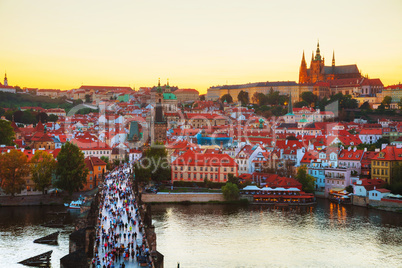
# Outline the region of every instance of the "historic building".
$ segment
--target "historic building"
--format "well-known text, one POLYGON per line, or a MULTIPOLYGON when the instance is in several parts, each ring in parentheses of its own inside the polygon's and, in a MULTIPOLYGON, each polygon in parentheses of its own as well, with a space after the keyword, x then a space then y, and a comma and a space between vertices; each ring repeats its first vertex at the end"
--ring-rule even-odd
POLYGON ((397 163, 402 164, 402 148, 398 148, 394 146, 387 146, 379 152, 376 156, 371 159, 371 175, 373 179, 380 179, 388 183, 391 183, 391 181, 394 177, 394 167, 397 163))
POLYGON ((218 153, 197 153, 192 150, 188 150, 188 151, 173 161, 171 165, 171 174, 172 182, 177 181, 185 181, 202 182, 206 179, 213 182, 218 182, 223 183, 228 181, 229 174, 238 175, 238 165, 233 158, 226 154, 218 153))
POLYGON ((351 78, 360 78, 362 77, 358 69, 356 64, 349 65, 345 65, 335 66, 335 57, 333 52, 332 65, 330 66, 325 66, 325 61, 324 57, 321 57, 319 43, 317 43, 316 55, 313 51, 310 67, 311 68, 307 68, 304 52, 303 53, 301 64, 299 72, 299 84, 314 83, 321 81, 327 81, 336 79, 351 78))
MULTIPOLYGON (((159 81, 155 96, 155 104, 154 115, 151 121, 151 142, 156 142, 163 143, 166 141, 167 133, 167 122, 165 118, 163 109, 164 107, 165 102, 165 97, 169 97, 172 93, 164 93, 160 85, 160 81, 159 81)), ((166 100, 167 101, 169 101, 169 98, 166 100)))

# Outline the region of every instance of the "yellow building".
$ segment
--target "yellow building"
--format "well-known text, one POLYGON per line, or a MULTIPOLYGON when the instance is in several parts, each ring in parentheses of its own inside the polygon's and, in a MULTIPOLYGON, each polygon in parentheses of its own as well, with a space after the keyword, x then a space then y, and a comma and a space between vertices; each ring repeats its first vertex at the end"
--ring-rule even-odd
POLYGON ((371 159, 371 173, 373 179, 380 179, 388 183, 391 183, 393 176, 393 168, 397 163, 402 164, 402 148, 396 148, 396 146, 388 146, 380 151, 375 157, 371 159))
POLYGON ((259 93, 268 94, 272 88, 273 91, 278 91, 280 95, 286 95, 291 94, 293 101, 297 102, 299 101, 300 89, 299 84, 293 81, 280 81, 276 82, 261 82, 253 83, 238 85, 227 85, 208 88, 207 100, 213 100, 213 96, 217 95, 217 91, 219 90, 219 98, 226 94, 230 94, 234 102, 238 102, 238 94, 242 91, 248 92, 249 100, 252 103, 252 98, 255 93, 259 93))

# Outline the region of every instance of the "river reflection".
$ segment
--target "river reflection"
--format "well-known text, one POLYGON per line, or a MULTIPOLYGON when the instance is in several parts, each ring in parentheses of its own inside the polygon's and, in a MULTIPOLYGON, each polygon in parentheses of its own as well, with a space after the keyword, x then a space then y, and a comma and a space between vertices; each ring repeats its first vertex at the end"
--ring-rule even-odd
POLYGON ((314 207, 274 207, 262 206, 202 205, 152 205, 153 221, 156 228, 158 249, 165 257, 165 267, 177 267, 178 261, 181 267, 346 267, 375 267, 382 266, 397 267, 402 264, 402 215, 398 214, 351 206, 347 207, 329 202, 325 200, 318 200, 318 204, 314 207))
MULTIPOLYGON (((0 267, 28 267, 17 263, 23 260, 48 251, 53 250, 51 261, 51 267, 60 267, 60 258, 68 254, 69 242, 68 238, 73 230, 72 224, 68 224, 63 228, 47 228, 40 225, 61 216, 52 213, 66 211, 65 207, 44 207, 34 206, 32 207, 0 207, 0 267), (34 244, 33 240, 50 234, 60 230, 58 241, 59 245, 55 246, 40 244, 34 244)), ((72 220, 78 215, 69 215, 66 223, 72 223, 72 220)))

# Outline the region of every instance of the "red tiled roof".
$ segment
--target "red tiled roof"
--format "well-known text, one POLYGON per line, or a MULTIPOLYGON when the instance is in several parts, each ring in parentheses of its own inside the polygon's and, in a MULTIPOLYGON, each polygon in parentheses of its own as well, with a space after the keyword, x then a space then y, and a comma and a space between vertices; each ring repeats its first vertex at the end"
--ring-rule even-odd
POLYGON ((397 148, 394 146, 388 146, 382 150, 373 157, 372 160, 395 161, 402 161, 402 148, 397 148))
POLYGON ((172 165, 195 166, 228 166, 232 167, 237 166, 237 164, 234 160, 233 158, 226 154, 205 154, 195 153, 191 150, 189 150, 181 156, 172 162, 172 165))

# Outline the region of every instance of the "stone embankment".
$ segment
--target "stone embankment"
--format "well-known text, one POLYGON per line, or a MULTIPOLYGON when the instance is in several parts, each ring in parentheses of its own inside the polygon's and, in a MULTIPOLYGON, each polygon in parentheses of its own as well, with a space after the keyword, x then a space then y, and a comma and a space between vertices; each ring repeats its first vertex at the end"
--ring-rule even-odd
POLYGON ((383 199, 380 201, 375 200, 371 200, 370 201, 368 197, 357 196, 353 196, 352 199, 352 204, 357 206, 368 207, 374 208, 387 211, 398 212, 402 212, 402 200, 383 199))
POLYGON ((208 202, 212 201, 217 202, 221 202, 225 201, 223 195, 220 193, 159 193, 157 194, 142 194, 142 201, 146 203, 165 203, 188 202, 208 202))

